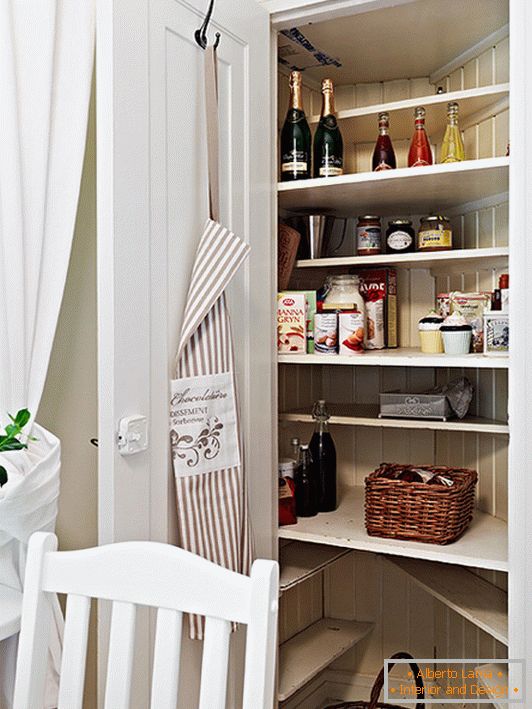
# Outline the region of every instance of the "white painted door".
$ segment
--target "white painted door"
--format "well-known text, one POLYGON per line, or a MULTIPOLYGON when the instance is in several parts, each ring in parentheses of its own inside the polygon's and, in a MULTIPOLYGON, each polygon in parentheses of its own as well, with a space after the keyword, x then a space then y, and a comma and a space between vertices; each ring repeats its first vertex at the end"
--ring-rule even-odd
MULTIPOLYGON (((203 75, 203 52, 193 39, 209 3, 205 0, 98 0, 97 72, 98 148, 99 347, 100 448, 99 517, 100 543, 131 539, 175 540, 175 506, 168 443, 168 388, 193 258, 208 212, 203 75), (116 446, 119 419, 137 414, 148 416, 150 444, 146 452, 124 458, 116 446)), ((275 514, 272 479, 274 417, 272 290, 272 171, 270 85, 270 33, 268 13, 253 0, 216 0, 209 40, 220 31, 219 57, 222 221, 251 244, 251 256, 231 287, 229 295, 235 340, 252 514, 258 554, 269 557, 273 552, 272 530, 275 514)), ((139 623, 138 706, 145 705, 148 688, 150 622, 147 617, 139 623)), ((103 614, 102 645, 106 622, 103 614)))

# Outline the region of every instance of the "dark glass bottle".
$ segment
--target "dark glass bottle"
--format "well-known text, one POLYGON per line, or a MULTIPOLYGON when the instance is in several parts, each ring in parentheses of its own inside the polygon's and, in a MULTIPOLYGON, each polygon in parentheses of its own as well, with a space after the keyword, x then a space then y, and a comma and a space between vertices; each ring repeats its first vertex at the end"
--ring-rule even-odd
POLYGON ((300 450, 301 452, 299 464, 297 468, 295 481, 296 487, 296 511, 298 517, 309 517, 316 516, 319 510, 319 481, 316 466, 313 464, 308 445, 302 445, 300 450))
POLYGON ((316 422, 315 430, 310 443, 310 450, 313 463, 316 469, 319 482, 319 512, 329 512, 337 509, 337 480, 336 449, 331 435, 328 429, 328 421, 330 417, 326 407, 325 401, 321 400, 314 405, 313 416, 316 422))
POLYGON ((343 139, 337 121, 334 105, 334 91, 333 82, 329 79, 323 79, 322 84, 322 109, 319 124, 314 137, 314 177, 330 177, 343 175, 343 139))
POLYGON ((389 114, 385 112, 379 113, 379 135, 375 147, 372 160, 372 171, 378 171, 396 168, 396 158, 391 139, 389 135, 389 114))
POLYGON ((425 128, 425 117, 426 113, 424 107, 417 107, 414 114, 415 118, 415 129, 410 146, 408 158, 408 167, 414 167, 432 165, 433 161, 432 152, 427 134, 425 128))
POLYGON ((311 132, 303 109, 301 72, 293 71, 290 75, 290 102, 286 118, 281 133, 281 181, 290 181, 309 178, 311 174, 311 132))

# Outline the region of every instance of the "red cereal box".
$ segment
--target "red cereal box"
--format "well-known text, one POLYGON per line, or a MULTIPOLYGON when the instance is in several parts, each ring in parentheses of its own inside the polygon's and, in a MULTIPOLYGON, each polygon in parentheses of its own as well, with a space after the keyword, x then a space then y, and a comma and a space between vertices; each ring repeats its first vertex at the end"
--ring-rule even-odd
POLYGON ((397 273, 395 269, 387 268, 356 271, 360 281, 360 289, 366 305, 366 321, 365 348, 369 350, 398 347, 397 289, 397 273))

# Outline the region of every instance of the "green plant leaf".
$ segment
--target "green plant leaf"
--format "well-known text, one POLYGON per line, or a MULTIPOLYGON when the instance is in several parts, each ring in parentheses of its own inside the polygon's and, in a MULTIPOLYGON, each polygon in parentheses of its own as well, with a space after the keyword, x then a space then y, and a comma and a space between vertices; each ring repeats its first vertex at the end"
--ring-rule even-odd
POLYGON ((11 439, 0 445, 0 451, 5 452, 26 449, 27 445, 15 439, 11 439))
POLYGON ((8 475, 6 469, 2 466, 0 466, 0 488, 4 486, 8 481, 8 475))
POLYGON ((14 424, 9 424, 11 425, 6 426, 5 431, 6 437, 12 437, 16 436, 19 432, 20 430, 18 426, 14 424))
POLYGON ((31 415, 28 409, 22 409, 18 411, 18 412, 15 418, 15 422, 19 427, 21 429, 30 421, 31 415))

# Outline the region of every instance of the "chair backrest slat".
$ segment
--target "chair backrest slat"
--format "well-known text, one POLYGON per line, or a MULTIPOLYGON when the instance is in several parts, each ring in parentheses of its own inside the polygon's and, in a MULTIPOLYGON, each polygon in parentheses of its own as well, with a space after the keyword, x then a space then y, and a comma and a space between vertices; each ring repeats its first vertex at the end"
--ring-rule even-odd
POLYGON ((176 709, 179 684, 181 643, 182 635, 182 612, 166 609, 159 609, 157 615, 157 622, 154 652, 151 703, 151 709, 176 709))
POLYGON ((115 601, 112 607, 112 611, 105 697, 105 709, 130 709, 131 682, 133 670, 135 629, 136 621, 136 609, 134 604, 130 603, 115 601))
POLYGON ((199 709, 225 709, 226 705, 227 681, 229 658, 229 645, 232 625, 229 621, 210 617, 206 621, 202 664, 199 709))
POLYGON ((26 574, 14 704, 13 709, 36 709, 43 706, 52 608, 58 594, 67 594, 67 612, 58 707, 62 709, 82 709, 91 598, 112 602, 112 609, 104 709, 129 709, 135 653, 136 606, 152 607, 158 609, 151 693, 151 709, 175 709, 177 705, 184 613, 205 616, 205 636, 202 661, 199 709, 226 709, 231 632, 234 621, 247 626, 246 658, 243 709, 271 709, 274 705, 274 692, 279 565, 271 561, 255 561, 250 578, 230 571, 176 547, 150 542, 128 542, 74 552, 57 552, 57 539, 53 534, 37 533, 30 539, 26 574))
POLYGON ((82 709, 85 677, 89 622, 91 606, 91 599, 85 596, 69 595, 67 601, 66 618, 63 645, 63 652, 61 666, 61 681, 59 694, 58 709, 82 709))

